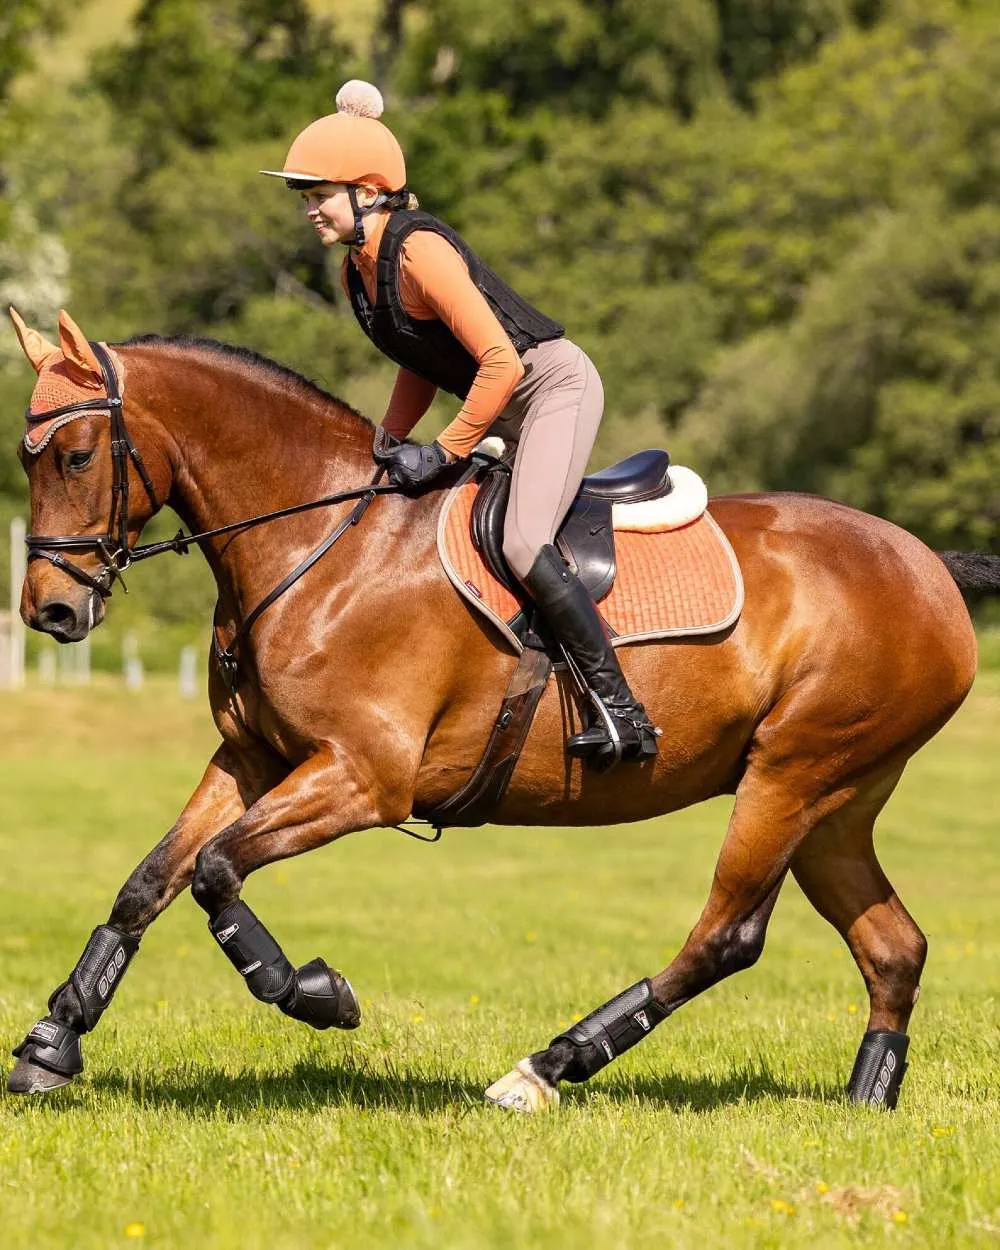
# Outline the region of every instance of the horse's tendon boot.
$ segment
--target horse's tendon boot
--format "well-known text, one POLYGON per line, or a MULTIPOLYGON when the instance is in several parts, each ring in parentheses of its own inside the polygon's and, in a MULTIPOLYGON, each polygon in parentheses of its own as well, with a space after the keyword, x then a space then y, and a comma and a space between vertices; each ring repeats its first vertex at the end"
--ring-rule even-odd
POLYGON ((355 1028, 360 1022, 360 1009, 352 988, 345 978, 330 968, 320 959, 313 960, 296 971, 272 935, 244 901, 240 900, 225 909, 209 922, 210 929, 230 961, 244 978, 252 994, 263 1002, 277 1005, 283 1013, 319 1029, 332 1027, 355 1028))
POLYGON ((569 1066, 561 1075, 561 1079, 577 1082, 587 1079, 642 1039, 670 1014, 653 999, 650 980, 645 979, 630 987, 552 1040, 550 1047, 561 1040, 571 1043, 575 1053, 569 1066))
POLYGON ((296 973, 291 995, 278 1005, 284 1013, 319 1030, 335 1027, 343 1029, 356 1029, 361 1023, 360 1005, 349 981, 338 972, 332 969, 322 959, 317 958, 299 968, 296 973))
POLYGON ((848 1096, 852 1102, 892 1109, 896 1107, 900 1089, 907 1066, 906 1062, 909 1040, 907 1034, 886 1030, 872 1030, 864 1035, 848 1085, 848 1096))
POLYGON ((244 978, 250 991, 258 1000, 268 1003, 278 1003, 290 993, 294 983, 295 971, 277 942, 248 906, 239 899, 209 921, 210 930, 226 956, 244 978))

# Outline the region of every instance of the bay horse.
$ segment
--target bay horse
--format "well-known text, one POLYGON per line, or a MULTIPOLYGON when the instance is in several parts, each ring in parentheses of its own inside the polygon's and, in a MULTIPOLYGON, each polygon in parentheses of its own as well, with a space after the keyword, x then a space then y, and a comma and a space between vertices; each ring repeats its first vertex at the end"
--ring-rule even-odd
MULTIPOLYGON (((724 793, 736 798, 705 908, 681 950, 663 970, 629 988, 518 1065, 486 1093, 494 1102, 525 1111, 555 1104, 560 1080, 583 1081, 694 996, 758 960, 779 890, 790 871, 814 907, 844 937, 867 986, 871 1010, 848 1092, 858 1102, 895 1106, 927 943, 878 864, 872 827, 912 755, 948 721, 970 690, 977 664, 976 638, 958 583, 1000 591, 1000 557, 942 557, 892 523, 822 498, 785 493, 716 497, 709 508, 736 551, 747 589, 740 620, 720 637, 623 647, 625 675, 663 731, 658 759, 599 775, 563 753, 575 703, 564 676, 550 682, 495 822, 587 826, 645 820, 724 793)), ((373 499, 361 524, 347 526, 348 506, 297 512, 257 529, 231 531, 199 542, 217 583, 216 638, 229 642, 257 604, 340 522, 343 537, 243 635, 233 695, 215 649, 208 690, 221 741, 177 822, 132 872, 74 970, 21 1046, 9 1089, 37 1094, 66 1083, 82 1068, 81 1035, 95 1026, 148 926, 187 886, 255 996, 316 1027, 358 1025, 358 1004, 347 980, 319 959, 294 970, 276 941, 239 898, 245 878, 257 869, 364 829, 395 825, 450 798, 477 766, 515 660, 455 593, 438 560, 435 535, 442 491, 387 493, 373 499)), ((103 619, 106 595, 154 510, 168 503, 194 531, 207 531, 328 494, 364 488, 372 479, 373 425, 293 372, 244 350, 205 340, 145 336, 105 349, 61 313, 59 344, 51 344, 12 313, 22 346, 38 374, 30 413, 45 435, 19 449, 30 486, 33 537, 20 607, 25 623, 62 641, 80 640, 103 619), (74 547, 39 537, 78 536, 74 547)))

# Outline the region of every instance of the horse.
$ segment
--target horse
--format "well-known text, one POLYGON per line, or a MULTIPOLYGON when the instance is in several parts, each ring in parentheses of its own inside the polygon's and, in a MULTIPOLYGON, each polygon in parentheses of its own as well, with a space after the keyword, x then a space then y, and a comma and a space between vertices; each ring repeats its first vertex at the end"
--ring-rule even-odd
MULTIPOLYGON (((144 336, 113 345, 91 344, 65 312, 54 345, 11 313, 23 348, 38 375, 28 416, 45 435, 18 448, 30 487, 31 537, 20 611, 26 624, 63 642, 82 639, 104 619, 106 599, 154 511, 168 503, 195 534, 223 530, 198 539, 219 589, 207 688, 220 742, 176 823, 130 874, 70 977, 51 995, 48 1012, 17 1049, 9 1090, 39 1094, 71 1081, 82 1068, 81 1036, 95 1027, 148 927, 187 886, 254 996, 315 1027, 357 1027, 360 1013, 348 979, 319 959, 297 969, 239 895, 249 873, 357 831, 396 825, 449 799, 475 769, 516 659, 456 594, 435 550, 441 489, 414 494, 372 487, 360 521, 357 502, 372 479, 373 424, 300 376, 248 350, 196 338, 144 336), (257 606, 328 533, 338 517, 338 543, 243 630, 257 606), (241 520, 274 509, 284 514, 261 528, 240 528, 241 520), (298 505, 332 493, 345 502, 314 510, 298 505)), ((774 904, 788 873, 846 942, 866 984, 870 1014, 847 1091, 856 1103, 895 1106, 928 943, 878 864, 872 828, 911 756, 949 720, 970 690, 977 664, 976 637, 960 586, 1000 591, 1000 556, 940 555, 894 524, 819 496, 764 492, 713 498, 709 509, 738 556, 747 591, 740 619, 718 637, 625 646, 619 653, 627 678, 663 731, 658 758, 601 774, 566 756, 563 745, 576 714, 573 687, 561 672, 548 684, 514 775, 492 819, 501 824, 588 826, 642 821, 724 793, 736 798, 704 909, 676 957, 520 1062, 486 1092, 491 1101, 526 1112, 556 1105, 560 1081, 585 1081, 692 998, 759 959, 774 904)))

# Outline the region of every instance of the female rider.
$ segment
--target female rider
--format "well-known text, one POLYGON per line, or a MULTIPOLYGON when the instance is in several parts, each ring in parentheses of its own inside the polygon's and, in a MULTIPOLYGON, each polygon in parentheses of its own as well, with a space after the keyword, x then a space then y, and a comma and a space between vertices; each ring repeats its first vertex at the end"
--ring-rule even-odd
POLYGON ((504 437, 517 443, 502 546, 506 561, 533 598, 559 643, 569 654, 607 713, 567 741, 567 752, 604 767, 613 758, 612 727, 620 739, 623 759, 655 757, 657 732, 626 683, 592 597, 553 546, 557 530, 578 491, 603 411, 603 387, 593 364, 556 323, 532 307, 492 272, 451 228, 419 208, 407 189, 404 157, 395 136, 379 121, 383 98, 373 85, 353 80, 337 93, 337 112, 314 121, 294 139, 281 171, 265 171, 301 193, 308 217, 325 247, 340 243, 348 247, 340 278, 360 324, 379 349, 401 366, 373 451, 394 483, 411 489, 429 483, 445 466, 469 455, 495 422, 504 437), (422 445, 402 442, 427 410, 439 387, 463 399, 461 411, 433 443, 422 445))

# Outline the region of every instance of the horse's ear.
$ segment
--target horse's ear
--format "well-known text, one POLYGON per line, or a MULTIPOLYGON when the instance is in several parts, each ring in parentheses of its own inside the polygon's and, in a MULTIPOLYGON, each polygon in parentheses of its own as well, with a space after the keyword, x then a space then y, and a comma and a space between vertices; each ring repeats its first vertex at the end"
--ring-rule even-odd
POLYGON ((85 335, 65 310, 59 310, 59 332, 62 351, 68 371, 75 381, 85 387, 100 389, 103 383, 103 372, 97 357, 85 335))
POLYGON ((40 373, 47 363, 62 357, 62 349, 46 340, 41 333, 27 325, 12 305, 8 311, 21 347, 26 357, 36 372, 40 373))

